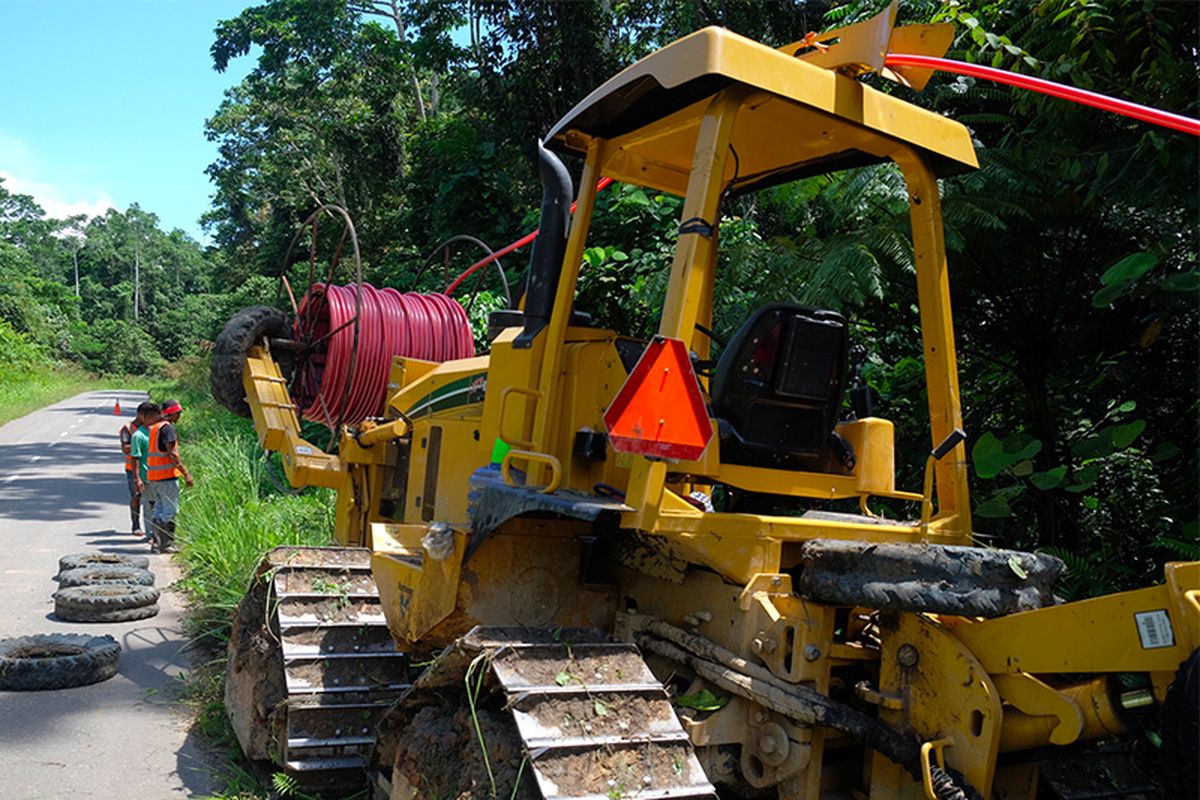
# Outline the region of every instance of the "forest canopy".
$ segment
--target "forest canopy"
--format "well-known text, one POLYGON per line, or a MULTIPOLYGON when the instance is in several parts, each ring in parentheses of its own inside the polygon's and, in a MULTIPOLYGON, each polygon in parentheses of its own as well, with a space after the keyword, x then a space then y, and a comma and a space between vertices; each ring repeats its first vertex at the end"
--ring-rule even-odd
MULTIPOLYGON (((535 227, 539 191, 532 153, 536 139, 589 90, 642 55, 707 24, 721 25, 774 47, 872 15, 883 3, 547 0, 268 0, 216 25, 211 53, 214 70, 250 58, 255 66, 214 111, 204 130, 219 152, 208 170, 215 192, 203 222, 212 241, 199 243, 136 205, 95 218, 49 219, 31 198, 0 188, 0 367, 28 370, 51 360, 75 361, 95 371, 146 373, 203 350, 235 308, 272 299, 282 256, 299 222, 325 202, 347 207, 359 231, 367 279, 405 289, 440 290, 480 253, 469 244, 438 249, 449 238, 467 233, 496 249, 535 227)), ((1006 546, 1049 549, 1069 560, 1076 595, 1146 582, 1164 559, 1199 556, 1197 542, 1197 150, 1194 139, 1103 112, 966 78, 939 74, 920 95, 870 76, 864 80, 970 126, 982 168, 941 182, 978 527, 1006 546)), ((717 333, 731 334, 755 306, 782 299, 841 310, 852 320, 855 340, 868 350, 863 374, 879 395, 878 412, 897 423, 899 484, 915 485, 929 444, 905 188, 895 169, 881 167, 805 180, 728 201, 722 211, 717 333)), ((1108 2, 902 2, 900 24, 947 20, 959 31, 949 56, 1020 71, 1192 116, 1200 116, 1197 15, 1189 4, 1148 0, 1108 2)), ((656 324, 680 210, 679 200, 628 185, 601 194, 577 304, 623 333, 646 336, 656 324)), ((461 291, 477 323, 503 300, 496 274, 487 270, 461 291)), ((503 261, 515 286, 527 255, 519 253, 503 261)))

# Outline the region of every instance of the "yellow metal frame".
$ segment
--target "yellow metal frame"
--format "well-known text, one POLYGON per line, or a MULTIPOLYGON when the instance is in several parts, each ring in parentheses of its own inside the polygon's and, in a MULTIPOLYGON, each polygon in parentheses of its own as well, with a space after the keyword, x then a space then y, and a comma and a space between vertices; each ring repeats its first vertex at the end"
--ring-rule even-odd
MULTIPOLYGON (((385 418, 342 430, 336 457, 305 443, 281 373, 265 345, 252 348, 243 380, 262 446, 280 451, 291 483, 338 488, 336 539, 373 548, 372 566, 393 637, 436 650, 475 624, 614 626, 617 636, 632 640, 643 614, 687 627, 785 678, 828 693, 835 668, 872 663, 874 682, 854 687, 858 697, 877 706, 880 720, 920 738, 924 784, 877 753, 863 763, 871 800, 927 797, 932 759, 957 769, 987 798, 996 785, 1031 798, 1037 772, 1019 766, 997 775, 996 754, 1119 732, 1122 727, 1105 674, 1148 672, 1160 701, 1176 668, 1200 643, 1200 563, 1167 565, 1165 585, 982 621, 905 612, 867 623, 858 613, 807 601, 793 593, 790 574, 804 542, 817 538, 878 542, 972 543, 966 448, 961 442, 931 466, 922 493, 895 489, 892 423, 870 418, 841 426, 861 461, 848 475, 723 464, 718 440, 693 462, 672 462, 607 451, 605 460, 574 452, 575 434, 601 431, 603 412, 625 378, 614 332, 569 325, 600 176, 683 196, 682 221, 703 220, 677 237, 659 335, 684 340, 703 359, 710 343, 696 328, 712 322, 721 200, 729 193, 845 166, 892 162, 904 176, 909 200, 932 447, 963 425, 937 174, 977 165, 965 127, 862 84, 851 76, 881 63, 885 43, 904 40, 916 49, 944 47, 945 31, 931 27, 891 35, 876 19, 837 53, 797 57, 714 27, 701 30, 633 65, 585 98, 549 134, 551 146, 583 157, 583 169, 550 320, 527 348, 514 348, 515 327, 498 335, 489 356, 439 364, 397 357, 390 374, 385 418), (540 513, 547 495, 590 494, 599 483, 625 491, 619 526, 629 532, 601 584, 584 583, 584 540, 592 523, 515 512, 475 540, 467 491, 472 473, 491 463, 509 500, 540 513), (922 503, 920 523, 708 512, 687 501, 690 492, 717 484, 780 496, 859 501, 866 517, 871 496, 922 503), (1174 639, 1145 648, 1134 615, 1166 614, 1174 639), (879 649, 836 638, 837 627, 879 625, 879 649), (429 533, 453 536, 453 548, 434 559, 424 543, 429 533), (1062 674, 1100 674, 1069 686, 1062 674), (386 518, 380 498, 396 503, 386 518)), ((768 742, 785 744, 791 756, 754 774, 763 787, 779 783, 786 798, 819 796, 823 748, 847 743, 820 726, 799 726, 740 697, 718 712, 684 723, 697 746, 740 744, 743 763, 768 742)))

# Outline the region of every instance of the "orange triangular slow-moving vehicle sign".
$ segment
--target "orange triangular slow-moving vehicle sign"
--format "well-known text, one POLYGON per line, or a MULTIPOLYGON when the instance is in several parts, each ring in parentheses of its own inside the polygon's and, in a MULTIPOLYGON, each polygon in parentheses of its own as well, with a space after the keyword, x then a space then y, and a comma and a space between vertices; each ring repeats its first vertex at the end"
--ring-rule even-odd
POLYGON ((648 346, 604 415, 605 424, 614 450, 674 460, 696 460, 702 455, 714 432, 685 343, 680 340, 657 336, 648 346))

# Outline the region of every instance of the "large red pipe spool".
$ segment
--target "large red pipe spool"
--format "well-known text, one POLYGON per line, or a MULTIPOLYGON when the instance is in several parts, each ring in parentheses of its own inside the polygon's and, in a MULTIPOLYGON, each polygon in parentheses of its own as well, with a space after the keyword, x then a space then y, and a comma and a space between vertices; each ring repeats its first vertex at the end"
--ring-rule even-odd
POLYGON ((438 362, 472 357, 475 353, 470 323, 463 307, 444 294, 403 293, 391 288, 380 289, 366 283, 344 286, 314 282, 299 304, 295 326, 296 338, 307 345, 309 354, 295 376, 291 394, 306 419, 333 427, 345 422, 351 423, 382 414, 387 391, 388 376, 393 358, 399 356, 438 362))

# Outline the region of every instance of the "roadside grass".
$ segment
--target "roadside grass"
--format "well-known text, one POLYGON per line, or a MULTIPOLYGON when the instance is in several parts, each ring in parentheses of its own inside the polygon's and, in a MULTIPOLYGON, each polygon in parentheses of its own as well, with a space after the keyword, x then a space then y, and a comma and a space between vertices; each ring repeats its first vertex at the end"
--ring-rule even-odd
POLYGON ((215 772, 224 789, 210 800, 247 800, 286 795, 263 784, 241 753, 223 708, 225 653, 236 606, 246 592, 261 557, 278 545, 329 545, 333 531, 334 495, 330 490, 309 490, 297 495, 275 487, 267 474, 267 463, 251 424, 216 405, 207 392, 207 359, 197 357, 179 366, 173 380, 150 387, 153 400, 178 399, 185 409, 179 425, 182 458, 195 478, 195 486, 183 490, 177 524, 178 560, 183 574, 178 584, 189 600, 185 625, 199 652, 207 654, 209 660, 188 676, 184 702, 195 711, 197 731, 222 755, 215 772))
POLYGON ((28 371, 0 370, 0 424, 4 424, 45 406, 86 391, 113 387, 117 384, 111 379, 97 377, 72 365, 28 371))
POLYGON ((181 584, 191 603, 188 626, 191 634, 208 645, 225 645, 235 609, 249 585, 256 566, 267 551, 279 545, 328 545, 333 527, 332 493, 325 491, 310 491, 300 495, 283 494, 271 487, 266 476, 266 462, 254 438, 240 431, 216 431, 198 438, 181 424, 180 433, 184 458, 196 481, 181 504, 178 520, 179 555, 185 571, 181 584))

